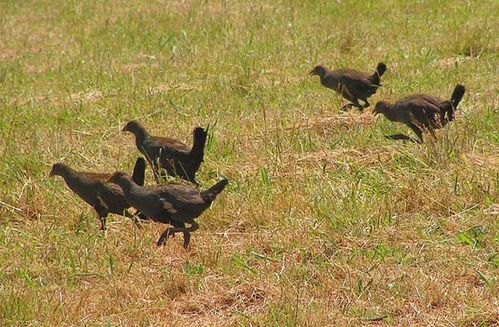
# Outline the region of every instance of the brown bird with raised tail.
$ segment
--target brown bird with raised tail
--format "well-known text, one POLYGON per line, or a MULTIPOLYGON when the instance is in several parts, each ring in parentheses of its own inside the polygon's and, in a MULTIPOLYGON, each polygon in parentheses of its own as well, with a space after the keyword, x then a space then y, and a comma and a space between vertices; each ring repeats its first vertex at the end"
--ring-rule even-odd
MULTIPOLYGON (((403 123, 409 127, 418 137, 420 142, 423 142, 423 132, 428 131, 436 140, 435 130, 443 127, 455 119, 455 112, 465 93, 465 86, 457 84, 449 100, 445 100, 428 94, 418 94, 409 96, 402 99, 393 104, 383 101, 377 103, 373 112, 375 115, 382 114, 390 121, 403 123)), ((396 137, 413 140, 406 136, 402 135, 404 137, 396 137)), ((395 138, 392 135, 387 138, 395 138)))
MULTIPOLYGON (((62 163, 57 163, 52 166, 49 176, 61 176, 69 188, 83 200, 94 208, 98 215, 101 223, 101 230, 106 230, 106 220, 109 213, 112 213, 130 218, 137 224, 137 220, 127 209, 131 206, 124 197, 123 192, 119 186, 109 181, 112 174, 84 172, 77 171, 62 163)), ((143 185, 144 181, 145 167, 145 160, 142 158, 138 158, 135 165, 132 179, 139 185, 143 185)), ((147 219, 144 215, 138 213, 140 219, 147 219)))
POLYGON ((110 181, 119 185, 123 191, 125 199, 134 207, 150 219, 157 222, 174 225, 165 230, 160 237, 157 243, 158 246, 163 245, 169 236, 173 236, 178 232, 184 233, 184 247, 187 248, 190 238, 190 233, 198 229, 199 225, 194 219, 198 217, 208 208, 215 199, 224 189, 228 183, 228 179, 223 179, 207 190, 201 192, 195 188, 186 185, 178 184, 173 184, 143 187, 136 184, 132 178, 125 173, 121 172, 115 172, 111 178, 110 181), (184 226, 186 223, 192 225, 189 227, 184 226))
POLYGON ((133 133, 135 137, 137 149, 146 156, 154 171, 157 180, 159 177, 159 167, 164 168, 169 176, 178 176, 197 185, 200 185, 196 178, 196 174, 204 158, 204 150, 207 138, 208 131, 200 127, 195 128, 193 132, 193 146, 189 147, 181 141, 171 138, 154 136, 150 135, 140 122, 134 120, 129 122, 123 127, 122 131, 127 131, 133 133))
POLYGON ((342 111, 356 106, 360 111, 370 106, 368 98, 374 94, 381 85, 381 77, 385 72, 387 68, 384 63, 379 63, 374 73, 370 74, 351 69, 342 69, 330 70, 326 67, 322 65, 316 66, 310 73, 310 75, 318 75, 323 86, 335 91, 351 102, 351 103, 342 107, 342 111), (364 101, 363 105, 359 104, 359 100, 364 101))

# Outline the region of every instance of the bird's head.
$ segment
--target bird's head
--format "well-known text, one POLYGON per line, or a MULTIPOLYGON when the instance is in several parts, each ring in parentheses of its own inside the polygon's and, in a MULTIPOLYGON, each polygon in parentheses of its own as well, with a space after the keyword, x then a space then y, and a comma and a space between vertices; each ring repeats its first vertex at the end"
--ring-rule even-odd
POLYGON ((196 127, 193 132, 195 139, 202 138, 207 136, 209 126, 205 129, 201 127, 196 127))
POLYGON ((61 176, 66 172, 67 168, 67 166, 61 163, 57 163, 53 165, 51 170, 49 174, 49 177, 56 176, 61 176))
POLYGON ((133 121, 129 121, 122 129, 123 132, 130 132, 136 135, 141 132, 144 132, 145 130, 141 123, 140 122, 136 120, 131 120, 133 121))
POLYGON ((388 102, 384 101, 381 101, 377 102, 373 111, 373 115, 384 114, 389 110, 390 106, 390 105, 388 102))
POLYGON ((125 180, 129 177, 128 176, 125 172, 120 171, 116 171, 109 179, 108 182, 112 183, 119 184, 120 181, 125 180))
POLYGON ((321 76, 321 77, 325 75, 327 71, 327 68, 325 66, 321 65, 317 65, 314 69, 309 72, 309 75, 317 75, 321 76))

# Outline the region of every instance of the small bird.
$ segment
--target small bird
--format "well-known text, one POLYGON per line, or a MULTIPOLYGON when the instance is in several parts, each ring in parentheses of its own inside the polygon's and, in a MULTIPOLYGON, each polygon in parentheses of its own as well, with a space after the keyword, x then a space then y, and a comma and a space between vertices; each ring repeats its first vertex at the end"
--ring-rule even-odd
POLYGON ((223 179, 207 190, 201 192, 190 186, 174 183, 166 185, 151 186, 143 187, 138 185, 125 172, 115 172, 111 178, 110 181, 119 185, 122 189, 126 200, 134 207, 152 220, 161 223, 174 225, 165 230, 160 237, 156 245, 160 246, 163 245, 169 236, 174 236, 176 232, 182 232, 184 235, 184 248, 187 248, 190 240, 190 233, 198 229, 200 225, 193 220, 200 216, 211 204, 214 201, 218 194, 222 192, 228 183, 227 179, 223 179), (190 224, 190 227, 185 227, 186 223, 190 224))
MULTIPOLYGON (((108 182, 112 174, 84 172, 77 171, 62 163, 55 163, 52 167, 48 177, 57 176, 62 176, 68 187, 82 199, 94 208, 98 215, 101 222, 101 230, 106 230, 106 220, 109 213, 121 215, 132 219, 138 225, 133 215, 127 210, 130 206, 124 197, 123 192, 120 187, 116 184, 108 182)), ((138 158, 134 167, 133 178, 135 182, 140 185, 144 184, 145 164, 144 158, 138 158)), ((140 219, 147 219, 143 214, 138 213, 140 219)))
POLYGON ((165 169, 170 176, 178 176, 199 186, 199 183, 196 178, 196 174, 204 158, 204 150, 208 133, 208 127, 206 130, 200 127, 195 128, 193 132, 193 144, 192 148, 175 139, 163 137, 151 136, 139 121, 134 120, 129 122, 123 127, 122 131, 127 131, 135 134, 136 144, 139 151, 146 156, 154 171, 156 179, 158 180, 160 167, 165 169))
POLYGON ((352 69, 337 69, 332 71, 322 65, 317 66, 308 74, 313 75, 320 75, 320 80, 322 85, 335 91, 351 102, 351 103, 342 107, 342 111, 356 106, 361 112, 365 108, 369 107, 370 105, 367 99, 374 94, 381 85, 381 76, 385 73, 387 66, 383 63, 378 63, 376 70, 372 75, 352 69), (359 100, 363 101, 364 105, 359 104, 359 100))
POLYGON ((465 86, 457 84, 451 96, 450 100, 443 100, 435 96, 424 94, 418 94, 409 96, 402 99, 393 104, 383 101, 376 103, 373 115, 382 114, 390 121, 405 123, 418 137, 421 143, 423 140, 423 131, 427 130, 436 139, 434 130, 443 127, 455 119, 455 112, 465 93, 465 86))

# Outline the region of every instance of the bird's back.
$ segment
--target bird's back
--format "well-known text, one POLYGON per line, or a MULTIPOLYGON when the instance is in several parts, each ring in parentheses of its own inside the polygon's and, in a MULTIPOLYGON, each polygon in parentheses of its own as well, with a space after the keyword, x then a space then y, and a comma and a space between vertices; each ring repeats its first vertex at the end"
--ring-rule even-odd
POLYGON ((340 69, 338 69, 331 71, 331 75, 337 78, 346 77, 353 79, 360 80, 365 80, 368 82, 370 75, 366 73, 352 69, 344 68, 340 69))
POLYGON ((170 184, 165 186, 161 189, 163 198, 172 203, 175 207, 182 208, 189 208, 194 206, 203 205, 207 204, 202 198, 200 192, 196 189, 192 187, 186 185, 180 184, 170 184))
POLYGON ((191 150, 190 149, 187 145, 180 141, 176 139, 164 137, 152 137, 151 139, 151 143, 156 146, 160 147, 164 149, 172 151, 188 152, 191 150))
POLYGON ((404 98, 395 103, 394 108, 394 112, 400 118, 399 121, 406 123, 413 123, 420 126, 422 125, 428 127, 438 128, 440 117, 442 114, 440 107, 442 100, 430 95, 424 94, 416 94, 404 98))
POLYGON ((372 95, 376 92, 378 86, 371 84, 369 79, 370 75, 356 70, 350 69, 338 69, 333 71, 332 71, 330 77, 338 82, 338 86, 336 90, 341 93, 345 92, 344 96, 348 98, 355 98, 355 99, 368 97, 372 95), (346 88, 347 92, 346 92, 340 88, 342 87, 346 88))

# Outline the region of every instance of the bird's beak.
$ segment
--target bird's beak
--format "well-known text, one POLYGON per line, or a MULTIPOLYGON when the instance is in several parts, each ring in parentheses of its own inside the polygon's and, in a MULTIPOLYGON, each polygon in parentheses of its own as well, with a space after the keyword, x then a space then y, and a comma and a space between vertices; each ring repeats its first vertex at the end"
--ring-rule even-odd
POLYGON ((53 177, 54 175, 53 170, 51 170, 49 174, 49 177, 53 177))
POLYGON ((373 109, 372 113, 375 117, 376 116, 380 113, 378 111, 374 110, 373 109))
POLYGON ((128 130, 127 126, 124 126, 121 131, 123 132, 127 132, 128 130))
POLYGON ((315 71, 316 70, 311 70, 309 73, 310 76, 312 76, 316 74, 315 71))
POLYGON ((208 135, 210 127, 210 122, 205 129, 205 131, 208 135))

